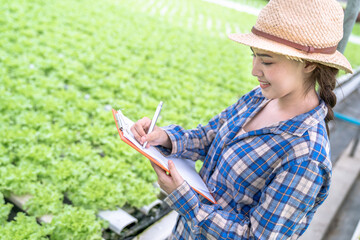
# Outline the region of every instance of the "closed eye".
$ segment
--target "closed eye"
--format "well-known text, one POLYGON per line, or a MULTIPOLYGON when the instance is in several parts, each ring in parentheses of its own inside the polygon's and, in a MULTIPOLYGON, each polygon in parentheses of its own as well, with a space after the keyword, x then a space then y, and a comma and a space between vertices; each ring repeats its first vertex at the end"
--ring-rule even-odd
MULTIPOLYGON (((261 64, 266 65, 264 66, 268 66, 272 64, 272 62, 264 62, 261 58, 261 64)), ((255 57, 256 58, 257 57, 253 52, 252 57, 254 58, 255 57)))

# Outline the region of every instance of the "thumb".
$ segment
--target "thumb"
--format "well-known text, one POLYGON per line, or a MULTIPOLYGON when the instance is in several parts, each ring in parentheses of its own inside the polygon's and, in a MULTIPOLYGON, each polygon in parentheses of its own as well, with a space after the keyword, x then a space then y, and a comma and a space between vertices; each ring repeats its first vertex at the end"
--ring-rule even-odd
POLYGON ((153 131, 152 133, 148 134, 144 136, 143 135, 143 140, 144 142, 148 142, 147 147, 149 147, 153 145, 156 145, 156 141, 157 137, 156 134, 155 135, 153 131))
POLYGON ((160 133, 162 132, 160 132, 156 129, 150 133, 146 135, 145 136, 144 142, 145 141, 146 141, 151 145, 158 145, 160 140, 160 133))
POLYGON ((152 133, 146 134, 146 136, 145 136, 147 141, 150 142, 156 140, 157 136, 157 133, 154 131, 150 132, 152 133))
POLYGON ((180 174, 178 172, 175 166, 175 165, 172 160, 169 160, 168 164, 169 166, 169 171, 171 176, 175 182, 175 183, 179 184, 183 182, 184 181, 180 174))

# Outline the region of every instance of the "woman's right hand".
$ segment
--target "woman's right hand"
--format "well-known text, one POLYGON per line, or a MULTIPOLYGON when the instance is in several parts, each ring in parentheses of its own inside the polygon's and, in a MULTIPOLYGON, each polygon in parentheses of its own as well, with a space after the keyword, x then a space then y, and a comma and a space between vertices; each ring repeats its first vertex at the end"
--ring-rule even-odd
POLYGON ((136 122, 130 129, 134 136, 137 141, 142 145, 146 142, 147 142, 146 148, 148 148, 151 146, 155 146, 160 145, 165 147, 171 149, 172 145, 171 146, 171 141, 168 135, 164 130, 159 127, 155 125, 154 129, 153 130, 150 134, 147 134, 149 128, 151 124, 151 119, 144 117, 136 122))

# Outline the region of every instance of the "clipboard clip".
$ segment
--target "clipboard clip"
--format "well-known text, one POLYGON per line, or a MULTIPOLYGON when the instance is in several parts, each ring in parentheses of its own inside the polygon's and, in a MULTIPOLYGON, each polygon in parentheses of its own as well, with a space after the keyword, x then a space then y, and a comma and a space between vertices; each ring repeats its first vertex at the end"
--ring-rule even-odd
POLYGON ((127 126, 125 119, 124 121, 124 116, 121 111, 120 108, 115 115, 118 125, 120 130, 123 131, 125 129, 127 132, 128 130, 128 124, 127 126))

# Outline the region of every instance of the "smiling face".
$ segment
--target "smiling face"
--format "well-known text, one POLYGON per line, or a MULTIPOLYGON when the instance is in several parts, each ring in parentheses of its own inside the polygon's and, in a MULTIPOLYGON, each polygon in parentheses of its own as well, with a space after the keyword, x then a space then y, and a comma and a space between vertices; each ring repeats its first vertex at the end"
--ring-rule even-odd
POLYGON ((252 48, 253 54, 253 64, 252 75, 257 77, 264 96, 269 99, 290 100, 301 99, 306 95, 305 84, 305 79, 312 70, 307 67, 305 63, 293 60, 288 60, 285 56, 262 50, 254 48, 252 48))

